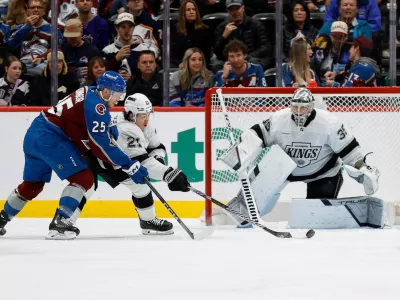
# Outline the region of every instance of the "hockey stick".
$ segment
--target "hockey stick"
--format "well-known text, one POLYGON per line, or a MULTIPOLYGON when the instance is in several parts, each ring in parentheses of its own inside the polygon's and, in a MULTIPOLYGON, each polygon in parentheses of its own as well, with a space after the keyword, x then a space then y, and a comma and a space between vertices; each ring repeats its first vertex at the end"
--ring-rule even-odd
POLYGON ((162 203, 167 209, 178 223, 180 224, 190 237, 194 240, 201 240, 209 236, 213 233, 214 229, 214 227, 210 226, 207 227, 202 231, 196 234, 191 231, 174 211, 166 201, 155 188, 150 182, 150 180, 146 178, 144 178, 145 183, 148 185, 152 192, 154 192, 159 199, 162 203))
POLYGON ((249 223, 250 223, 258 227, 279 238, 311 238, 315 235, 315 231, 311 229, 312 230, 308 230, 305 236, 294 236, 289 232, 281 232, 275 231, 258 222, 254 221, 251 219, 243 215, 237 211, 211 197, 191 186, 190 185, 190 190, 209 201, 215 204, 225 210, 229 212, 238 216, 249 223))
MULTIPOLYGON (((251 187, 249 178, 249 174, 242 172, 239 176, 239 181, 240 179, 242 191, 250 217, 254 222, 262 221, 261 220, 251 187)), ((233 131, 225 104, 221 89, 217 89, 217 93, 220 104, 223 112, 226 125, 228 129, 231 143, 234 144, 235 140, 233 131)), ((240 158, 238 148, 237 153, 238 159, 240 165, 240 158)))

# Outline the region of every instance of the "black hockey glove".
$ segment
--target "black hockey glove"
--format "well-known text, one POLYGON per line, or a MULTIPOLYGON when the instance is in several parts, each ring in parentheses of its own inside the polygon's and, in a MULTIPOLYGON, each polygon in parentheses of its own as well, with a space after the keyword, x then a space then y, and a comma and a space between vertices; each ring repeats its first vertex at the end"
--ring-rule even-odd
POLYGON ((171 191, 176 191, 187 192, 191 189, 189 189, 190 184, 188 181, 187 176, 183 173, 181 169, 178 168, 174 169, 170 166, 165 173, 164 176, 164 181, 167 182, 168 186, 171 191))

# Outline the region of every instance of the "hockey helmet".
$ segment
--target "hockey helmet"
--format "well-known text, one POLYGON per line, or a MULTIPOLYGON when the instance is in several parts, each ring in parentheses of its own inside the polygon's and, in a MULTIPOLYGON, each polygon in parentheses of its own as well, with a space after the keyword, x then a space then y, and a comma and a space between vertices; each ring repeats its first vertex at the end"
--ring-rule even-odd
POLYGON ((125 113, 125 117, 129 120, 136 122, 136 117, 141 114, 146 115, 153 112, 153 108, 151 103, 147 96, 143 94, 139 93, 135 93, 135 94, 128 96, 125 101, 124 107, 125 113), (130 113, 132 113, 132 119, 130 119, 130 113))
POLYGON ((314 108, 315 100, 311 92, 306 88, 300 88, 295 91, 291 100, 291 108, 295 123, 298 127, 303 128, 307 120, 310 116, 314 108))
POLYGON ((97 81, 97 89, 100 93, 102 97, 103 97, 102 93, 105 88, 109 89, 111 93, 110 97, 108 99, 104 99, 105 101, 109 101, 110 100, 113 93, 119 93, 121 94, 120 99, 120 101, 124 100, 125 96, 126 88, 126 84, 124 80, 120 74, 116 72, 112 71, 107 71, 102 74, 99 77, 97 81))

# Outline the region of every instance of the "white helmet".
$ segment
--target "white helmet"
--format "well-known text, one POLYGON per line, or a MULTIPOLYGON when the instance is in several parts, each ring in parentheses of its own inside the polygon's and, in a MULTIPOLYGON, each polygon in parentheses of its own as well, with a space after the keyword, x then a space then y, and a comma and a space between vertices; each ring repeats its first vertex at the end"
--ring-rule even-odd
POLYGON ((129 119, 129 113, 132 112, 133 116, 132 122, 136 122, 136 116, 137 114, 141 114, 152 113, 153 111, 152 105, 149 99, 143 94, 139 93, 135 93, 135 94, 128 96, 125 101, 124 108, 126 117, 129 119))
POLYGON ((304 88, 300 88, 295 91, 291 100, 291 107, 294 120, 297 126, 301 129, 303 129, 305 124, 307 120, 310 116, 314 108, 315 100, 312 94, 308 89, 304 88), (302 108, 308 108, 306 110, 302 108))

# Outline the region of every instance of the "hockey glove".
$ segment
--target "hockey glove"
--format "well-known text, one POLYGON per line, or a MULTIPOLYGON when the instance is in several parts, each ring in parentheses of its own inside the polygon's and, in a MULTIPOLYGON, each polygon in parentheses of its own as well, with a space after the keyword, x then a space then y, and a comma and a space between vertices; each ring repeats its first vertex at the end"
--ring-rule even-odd
POLYGON ((367 165, 364 165, 359 169, 353 167, 345 164, 345 168, 350 177, 354 179, 358 182, 363 184, 366 195, 372 195, 377 192, 379 185, 378 178, 379 180, 380 175, 380 171, 375 167, 371 167, 367 165))
POLYGON ((164 157, 157 155, 155 155, 154 158, 161 163, 161 164, 166 165, 164 157))
POLYGON ((178 169, 174 169, 170 166, 165 173, 164 176, 164 181, 167 182, 168 186, 171 191, 176 191, 187 192, 191 189, 189 189, 190 184, 188 181, 187 176, 183 173, 181 169, 177 168, 178 169))
POLYGON ((145 184, 144 178, 149 176, 147 169, 141 165, 139 161, 135 161, 131 166, 129 169, 123 169, 123 171, 127 173, 134 182, 138 184, 145 184))

